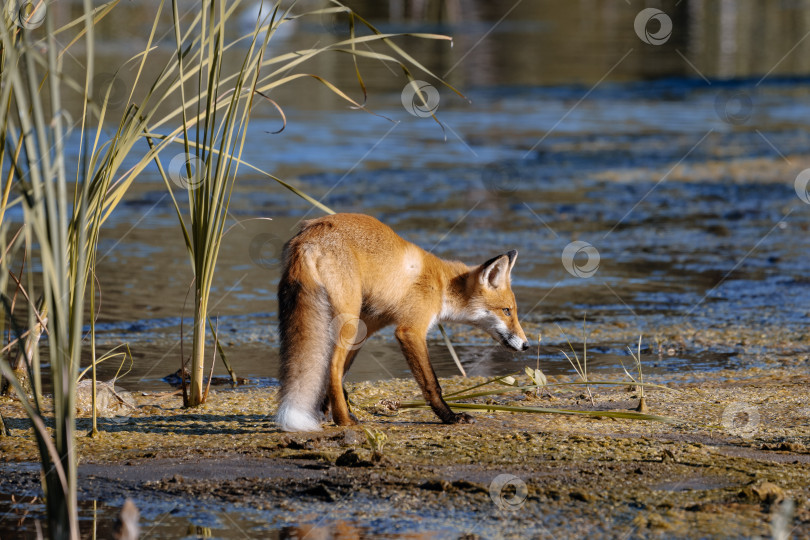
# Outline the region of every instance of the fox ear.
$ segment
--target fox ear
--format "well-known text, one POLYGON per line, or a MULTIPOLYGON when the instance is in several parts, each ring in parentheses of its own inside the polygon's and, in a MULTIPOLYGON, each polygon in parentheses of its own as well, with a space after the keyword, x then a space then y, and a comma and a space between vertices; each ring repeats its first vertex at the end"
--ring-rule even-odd
POLYGON ((518 252, 513 250, 506 254, 494 258, 484 263, 481 267, 479 278, 481 284, 496 289, 501 287, 506 283, 509 278, 510 273, 518 252))
POLYGON ((512 268, 513 268, 517 258, 518 253, 517 250, 510 250, 510 251, 506 253, 506 255, 509 259, 509 269, 511 275, 511 273, 512 268))

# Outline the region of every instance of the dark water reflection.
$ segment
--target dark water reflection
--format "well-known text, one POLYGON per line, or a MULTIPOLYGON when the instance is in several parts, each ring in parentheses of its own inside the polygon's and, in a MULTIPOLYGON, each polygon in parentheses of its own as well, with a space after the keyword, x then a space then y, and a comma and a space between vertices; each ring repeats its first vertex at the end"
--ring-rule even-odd
MULTIPOLYGON (((345 2, 384 32, 433 32, 453 36, 453 47, 444 41, 407 40, 408 50, 435 73, 466 89, 479 86, 594 84, 610 71, 609 80, 623 81, 647 80, 664 77, 681 77, 719 79, 807 74, 810 70, 810 41, 804 39, 810 28, 810 5, 801 0, 716 2, 696 0, 666 0, 655 3, 672 21, 671 36, 655 47, 641 41, 634 31, 634 20, 644 5, 606 0, 583 2, 561 2, 550 0, 512 2, 477 0, 380 1, 356 0, 345 2)), ((115 71, 122 62, 143 49, 159 4, 156 0, 120 4, 97 29, 100 48, 99 71, 115 71)), ((347 17, 328 14, 299 19, 284 27, 271 51, 293 50, 324 42, 324 38, 348 36, 347 17)), ((327 75, 340 84, 353 81, 351 63, 341 54, 316 60, 310 71, 327 75)), ((374 88, 400 89, 400 71, 391 71, 377 62, 367 62, 368 77, 374 88)), ((233 35, 250 30, 258 12, 259 1, 241 8, 239 28, 232 28, 233 35)), ((58 2, 51 7, 66 21, 81 14, 81 2, 58 2)), ((300 0, 291 13, 297 14, 317 10, 328 3, 315 0, 300 0)), ((293 105, 311 107, 328 103, 318 99, 319 89, 293 105)), ((180 12, 188 21, 198 5, 188 0, 179 2, 180 12)), ((168 14, 156 34, 165 37, 171 20, 168 14)), ((659 22, 651 21, 646 29, 654 35, 659 29, 659 22)), ((75 49, 73 61, 81 66, 81 50, 75 49)), ((172 42, 164 40, 163 50, 171 51, 172 42)), ((291 96, 300 96, 303 84, 291 96)))

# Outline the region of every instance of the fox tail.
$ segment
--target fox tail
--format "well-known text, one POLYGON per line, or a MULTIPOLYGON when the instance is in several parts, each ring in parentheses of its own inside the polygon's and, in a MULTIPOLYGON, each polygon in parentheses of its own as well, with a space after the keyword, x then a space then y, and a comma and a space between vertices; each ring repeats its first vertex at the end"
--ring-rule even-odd
POLYGON ((281 342, 280 353, 281 362, 280 376, 281 384, 280 403, 276 416, 276 422, 283 431, 317 431, 321 429, 320 421, 322 415, 320 409, 326 390, 332 345, 330 334, 330 306, 327 293, 322 286, 307 287, 285 274, 280 283, 278 292, 281 342))

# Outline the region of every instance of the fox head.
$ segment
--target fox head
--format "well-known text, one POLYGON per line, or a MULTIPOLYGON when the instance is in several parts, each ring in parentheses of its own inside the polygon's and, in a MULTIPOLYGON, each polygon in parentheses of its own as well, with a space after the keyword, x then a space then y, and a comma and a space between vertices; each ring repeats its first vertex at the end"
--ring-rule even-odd
POLYGON ((516 351, 526 350, 529 346, 527 339, 519 323, 515 297, 511 289, 510 276, 517 257, 517 251, 513 250, 505 254, 493 258, 473 270, 468 286, 473 289, 469 292, 468 312, 471 316, 469 322, 490 334, 495 340, 516 351))

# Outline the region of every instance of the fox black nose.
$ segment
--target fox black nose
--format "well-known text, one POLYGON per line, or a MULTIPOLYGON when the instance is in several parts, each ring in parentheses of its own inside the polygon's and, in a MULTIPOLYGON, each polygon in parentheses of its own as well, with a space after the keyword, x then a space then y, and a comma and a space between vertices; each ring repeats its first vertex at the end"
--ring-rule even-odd
POLYGON ((524 351, 528 349, 529 348, 529 344, 526 340, 524 343, 523 341, 522 350, 524 351))

